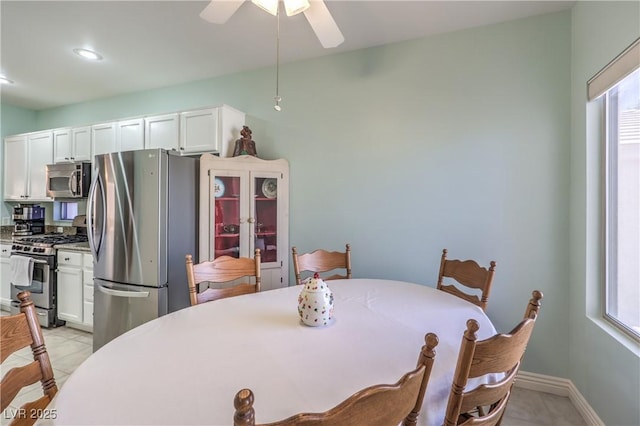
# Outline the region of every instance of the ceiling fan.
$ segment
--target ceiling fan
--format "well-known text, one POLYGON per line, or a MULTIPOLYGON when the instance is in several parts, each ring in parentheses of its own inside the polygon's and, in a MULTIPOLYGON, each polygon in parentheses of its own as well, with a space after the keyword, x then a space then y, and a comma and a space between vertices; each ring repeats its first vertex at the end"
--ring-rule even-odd
MULTIPOLYGON (((284 0, 284 6, 287 16, 291 16, 303 12, 308 21, 323 47, 328 48, 336 47, 345 41, 341 32, 326 6, 323 0, 284 0)), ((246 0, 211 0, 210 4, 200 13, 200 17, 210 22, 218 24, 225 24, 231 17, 246 0)), ((255 4, 264 10, 275 16, 278 14, 279 4, 280 0, 250 0, 255 4)))

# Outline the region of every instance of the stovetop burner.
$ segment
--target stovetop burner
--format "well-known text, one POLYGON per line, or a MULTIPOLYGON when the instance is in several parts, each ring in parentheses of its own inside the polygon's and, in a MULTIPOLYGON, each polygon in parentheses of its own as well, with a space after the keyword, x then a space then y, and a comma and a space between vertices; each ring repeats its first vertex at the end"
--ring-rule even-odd
POLYGON ((56 246, 64 244, 79 243, 89 242, 87 235, 81 234, 72 235, 56 234, 43 234, 43 235, 24 237, 18 239, 14 239, 11 253, 19 255, 42 255, 54 256, 56 252, 56 246))
POLYGON ((51 247, 55 245, 64 244, 86 242, 88 241, 88 237, 85 235, 76 235, 54 234, 46 234, 42 235, 20 238, 20 243, 28 243, 31 245, 35 245, 47 247, 51 247))

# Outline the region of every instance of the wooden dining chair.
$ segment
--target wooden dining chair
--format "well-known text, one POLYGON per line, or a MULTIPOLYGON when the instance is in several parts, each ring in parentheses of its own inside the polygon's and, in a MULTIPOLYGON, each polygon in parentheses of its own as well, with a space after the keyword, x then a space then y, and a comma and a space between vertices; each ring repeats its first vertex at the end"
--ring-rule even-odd
POLYGON ((543 294, 539 291, 534 291, 525 312, 524 318, 509 334, 497 334, 485 340, 477 341, 478 322, 472 319, 467 321, 467 328, 463 336, 445 417, 444 426, 463 425, 480 425, 487 426, 500 424, 511 393, 512 388, 538 315, 543 294), (489 374, 504 375, 498 382, 481 385, 472 389, 467 389, 468 379, 485 376, 489 374))
POLYGON ((345 252, 339 252, 335 251, 331 252, 321 249, 316 250, 312 252, 298 255, 296 247, 292 247, 292 251, 294 270, 297 284, 300 285, 302 281, 301 272, 306 271, 317 273, 323 273, 337 269, 346 269, 346 275, 335 274, 327 277, 322 277, 323 280, 342 279, 346 278, 348 279, 352 278, 351 265, 351 253, 350 244, 346 244, 345 248, 345 252))
POLYGON ((14 399, 22 388, 40 381, 42 386, 43 396, 35 400, 26 403, 16 410, 12 425, 33 425, 38 419, 38 414, 47 407, 58 391, 54 377, 53 369, 46 349, 43 335, 39 324, 35 307, 27 290, 16 295, 20 301, 20 314, 0 317, 0 363, 4 363, 11 354, 30 345, 34 357, 34 361, 25 365, 12 368, 4 374, 0 383, 0 411, 4 411, 14 399))
POLYGON ((260 249, 255 249, 254 258, 235 258, 228 256, 221 256, 212 261, 206 261, 195 265, 191 254, 186 255, 186 268, 191 306, 206 302, 239 295, 259 292, 261 285, 261 258, 260 249), (202 292, 197 291, 198 284, 205 282, 218 283, 226 283, 245 277, 251 277, 255 278, 255 283, 241 283, 225 288, 208 288, 202 292))
POLYGON ((484 311, 486 309, 495 271, 496 262, 491 260, 489 269, 480 266, 475 260, 466 260, 464 261, 447 259, 447 249, 443 249, 437 285, 437 288, 454 295, 481 307, 484 311), (456 286, 452 284, 445 284, 445 278, 449 278, 461 285, 470 288, 479 290, 481 294, 480 297, 476 295, 466 293, 462 291, 456 286))
MULTIPOLYGON (((261 425, 263 426, 310 426, 314 425, 331 426, 351 426, 356 425, 379 426, 397 425, 410 426, 416 425, 418 416, 421 409, 436 353, 435 348, 438 343, 438 337, 432 333, 427 333, 425 337, 425 343, 420 352, 416 368, 402 376, 398 382, 392 385, 379 385, 371 386, 357 392, 332 409, 322 413, 300 413, 281 421, 261 425)), ((250 389, 242 389, 236 395, 234 399, 235 412, 234 417, 234 426, 255 426, 254 395, 250 389)))

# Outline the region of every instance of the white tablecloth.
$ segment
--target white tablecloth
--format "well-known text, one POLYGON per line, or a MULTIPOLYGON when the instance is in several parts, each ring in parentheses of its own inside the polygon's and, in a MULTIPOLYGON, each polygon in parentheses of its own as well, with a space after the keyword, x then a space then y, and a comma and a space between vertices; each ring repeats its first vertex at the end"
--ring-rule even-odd
POLYGON ((467 319, 474 318, 480 322, 479 338, 485 338, 495 333, 494 327, 480 308, 446 293, 424 286, 395 281, 366 279, 329 281, 335 300, 334 323, 322 328, 302 326, 297 313, 297 297, 302 287, 297 286, 215 301, 182 310, 145 324, 115 339, 88 358, 68 379, 52 403, 57 415, 54 424, 143 425, 232 424, 234 394, 243 387, 251 388, 255 395, 256 421, 262 423, 282 419, 299 412, 317 412, 329 409, 357 391, 373 384, 394 383, 406 372, 414 368, 426 332, 436 332, 440 341, 419 425, 442 425, 460 343, 467 319))

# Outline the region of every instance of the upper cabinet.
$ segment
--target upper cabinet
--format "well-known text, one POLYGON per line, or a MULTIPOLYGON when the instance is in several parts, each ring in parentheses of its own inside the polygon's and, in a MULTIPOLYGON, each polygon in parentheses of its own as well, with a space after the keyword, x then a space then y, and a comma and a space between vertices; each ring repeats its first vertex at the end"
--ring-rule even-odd
POLYGON ((53 131, 43 131, 5 138, 4 167, 4 198, 8 200, 29 201, 52 201, 46 194, 46 165, 53 163, 53 131))
POLYGON ((4 153, 4 195, 5 199, 12 199, 23 200, 26 193, 27 178, 25 172, 27 165, 27 135, 21 135, 5 138, 4 153))
POLYGON ((134 119, 119 121, 116 124, 116 137, 119 147, 119 151, 127 151, 144 149, 144 131, 145 129, 143 117, 134 119))
POLYGON ((118 147, 116 141, 116 122, 111 122, 109 123, 105 123, 94 125, 92 127, 92 151, 94 156, 118 151, 118 147))
POLYGON ((215 151, 219 151, 219 142, 217 133, 218 125, 218 108, 184 112, 180 114, 180 150, 183 152, 194 152, 215 151))
POLYGON ((240 138, 240 132, 245 122, 245 114, 227 105, 211 107, 160 115, 118 120, 89 126, 63 128, 6 137, 4 145, 4 199, 23 201, 52 201, 46 194, 46 164, 79 161, 92 161, 96 155, 116 152, 155 148, 177 151, 182 155, 195 155, 205 153, 219 154, 220 157, 232 157, 235 141, 240 138))
POLYGON ((147 117, 144 119, 145 125, 145 135, 144 148, 162 148, 168 150, 178 150, 179 123, 178 114, 176 113, 147 117))
POLYGON ((197 110, 185 111, 178 114, 169 114, 145 118, 145 148, 163 148, 169 150, 179 151, 181 155, 189 155, 210 152, 219 153, 221 157, 232 157, 235 140, 239 138, 242 127, 245 123, 245 114, 227 105, 222 106, 197 110))
POLYGON ((103 154, 115 152, 144 149, 144 118, 137 118, 99 124, 92 126, 93 156, 103 154))
POLYGON ((91 140, 92 130, 89 125, 84 127, 57 129, 53 131, 54 162, 57 163, 75 161, 91 161, 91 153, 92 147, 91 140))
POLYGON ((180 134, 179 149, 182 154, 189 154, 209 152, 217 152, 222 157, 232 157, 235 142, 240 136, 240 132, 245 122, 245 114, 227 105, 223 105, 218 107, 184 112, 180 113, 180 134))

